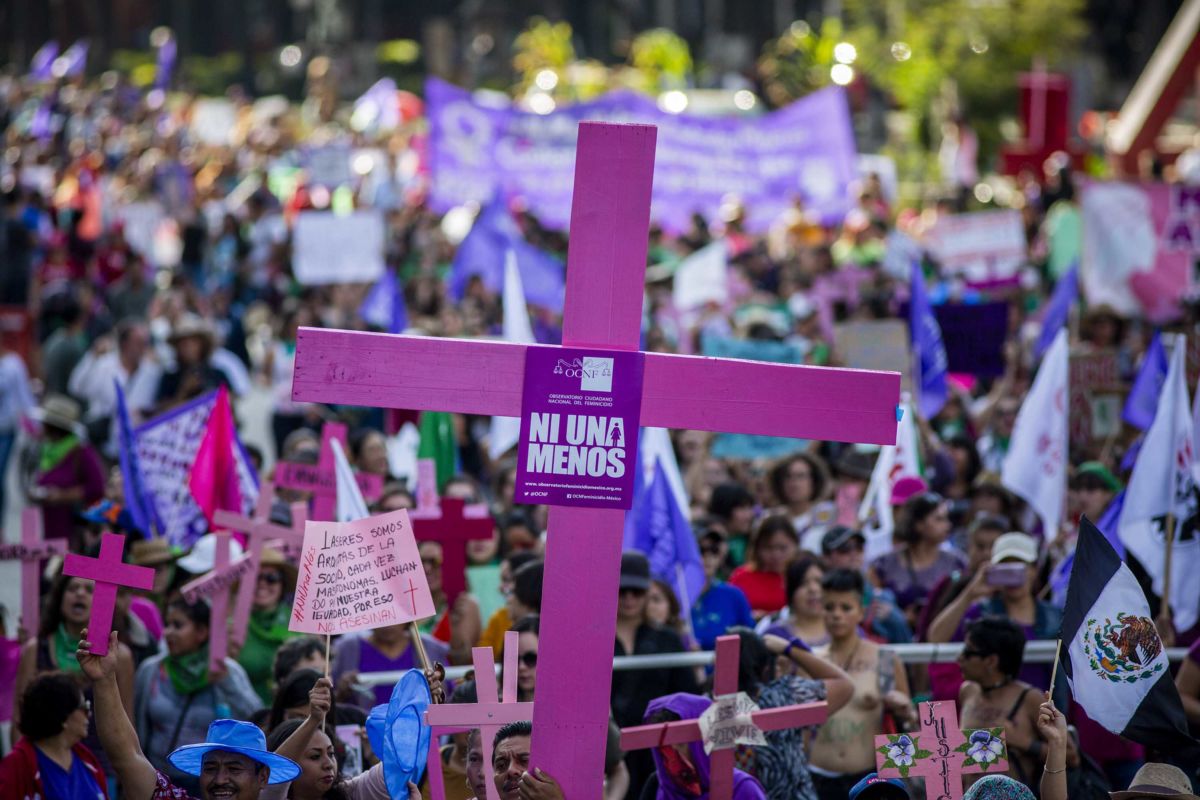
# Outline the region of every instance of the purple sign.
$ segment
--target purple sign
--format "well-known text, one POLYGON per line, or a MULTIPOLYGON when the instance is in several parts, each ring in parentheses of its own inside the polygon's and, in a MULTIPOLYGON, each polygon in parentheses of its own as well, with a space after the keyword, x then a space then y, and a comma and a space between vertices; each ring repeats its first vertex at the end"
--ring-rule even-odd
POLYGON ((545 116, 475 101, 469 92, 434 78, 426 82, 426 99, 431 131, 429 157, 432 176, 431 203, 438 212, 469 202, 485 205, 497 192, 522 196, 544 225, 564 230, 568 227, 578 121, 646 122, 658 126, 651 216, 669 230, 685 230, 693 212, 716 219, 722 200, 733 194, 746 205, 749 229, 763 231, 797 199, 827 219, 840 219, 854 205, 849 188, 857 173, 855 141, 844 90, 834 87, 820 90, 775 112, 755 117, 703 117, 662 112, 651 98, 631 92, 613 92, 591 102, 568 105, 545 116))
POLYGON ((644 355, 638 352, 567 348, 529 347, 526 356, 515 502, 616 509, 629 509, 632 505, 643 377, 644 355))

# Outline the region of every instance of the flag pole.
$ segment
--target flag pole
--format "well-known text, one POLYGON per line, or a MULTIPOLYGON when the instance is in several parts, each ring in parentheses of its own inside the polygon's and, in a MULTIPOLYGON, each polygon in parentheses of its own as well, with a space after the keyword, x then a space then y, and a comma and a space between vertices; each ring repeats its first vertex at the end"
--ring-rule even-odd
POLYGON ((1163 606, 1159 613, 1160 617, 1165 613, 1169 618, 1170 608, 1171 574, 1174 536, 1175 519, 1173 513, 1168 513, 1165 518, 1165 541, 1162 601, 1163 606))
POLYGON ((1052 670, 1052 674, 1048 692, 1050 696, 1050 702, 1053 706, 1053 702, 1052 698, 1055 686, 1056 677, 1060 659, 1062 640, 1060 637, 1056 644, 1056 652, 1052 670))

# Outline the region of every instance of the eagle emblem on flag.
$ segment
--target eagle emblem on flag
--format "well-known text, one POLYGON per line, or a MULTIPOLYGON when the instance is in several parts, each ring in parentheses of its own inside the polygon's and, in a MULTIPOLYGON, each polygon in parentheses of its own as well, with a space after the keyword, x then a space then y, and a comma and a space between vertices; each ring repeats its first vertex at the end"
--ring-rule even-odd
POLYGON ((1098 676, 1109 681, 1133 683, 1154 677, 1163 671, 1165 665, 1157 658, 1162 652, 1162 644, 1153 621, 1147 617, 1132 615, 1120 612, 1115 622, 1111 619, 1090 619, 1086 621, 1087 630, 1083 648, 1091 668, 1098 676))

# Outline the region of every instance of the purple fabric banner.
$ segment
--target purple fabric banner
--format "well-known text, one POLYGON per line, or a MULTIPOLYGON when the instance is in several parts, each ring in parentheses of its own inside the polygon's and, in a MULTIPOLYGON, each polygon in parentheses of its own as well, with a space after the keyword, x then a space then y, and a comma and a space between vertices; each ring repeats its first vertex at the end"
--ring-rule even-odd
POLYGON ((746 204, 748 228, 761 231, 798 198, 826 218, 839 219, 851 208, 850 183, 857 175, 854 137, 844 92, 837 87, 820 90, 778 111, 758 117, 702 117, 662 112, 652 98, 630 92, 613 92, 594 101, 567 106, 545 115, 479 103, 469 92, 433 78, 426 82, 426 100, 431 129, 429 153, 432 180, 431 203, 438 212, 470 201, 484 206, 496 193, 522 196, 544 225, 561 230, 569 226, 577 123, 584 120, 650 123, 659 126, 651 217, 673 231, 685 228, 693 211, 715 219, 723 197, 734 194, 746 204))
POLYGON ((530 347, 526 356, 515 502, 629 510, 633 500, 644 361, 643 353, 587 349, 530 347))
POLYGON ((949 372, 970 374, 980 377, 997 377, 1003 374, 1005 365, 1003 350, 1008 331, 1009 304, 1004 302, 976 304, 945 304, 934 307, 934 314, 942 333, 949 372))

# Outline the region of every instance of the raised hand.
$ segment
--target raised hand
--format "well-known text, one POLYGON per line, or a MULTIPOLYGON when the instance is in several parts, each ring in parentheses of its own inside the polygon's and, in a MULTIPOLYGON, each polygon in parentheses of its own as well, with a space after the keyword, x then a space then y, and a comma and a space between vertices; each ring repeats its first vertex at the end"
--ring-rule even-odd
POLYGON ((519 795, 522 800, 564 800, 562 789, 554 779, 538 768, 534 768, 533 772, 527 772, 522 775, 518 787, 519 795))
POLYGON ((110 632, 108 652, 105 656, 96 656, 90 652, 92 645, 88 638, 88 631, 85 627, 81 632, 81 637, 77 647, 76 656, 82 672, 92 683, 114 677, 117 669, 118 635, 116 631, 110 632))
POLYGON ((1058 711, 1050 700, 1048 691, 1046 701, 1041 704, 1036 721, 1037 732, 1049 746, 1054 747, 1064 748, 1068 737, 1067 723, 1064 715, 1058 711))
POLYGON ((325 718, 332 707, 333 691, 332 681, 327 677, 322 676, 317 681, 309 694, 309 701, 310 707, 309 716, 314 718, 321 719, 325 718))

